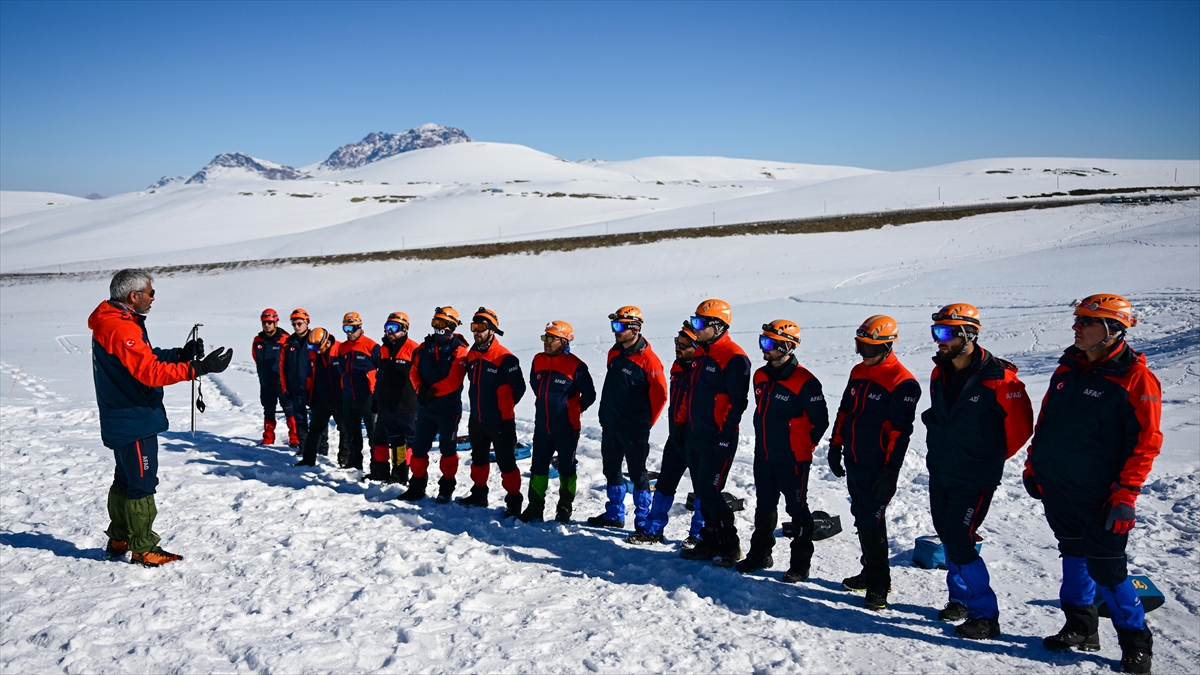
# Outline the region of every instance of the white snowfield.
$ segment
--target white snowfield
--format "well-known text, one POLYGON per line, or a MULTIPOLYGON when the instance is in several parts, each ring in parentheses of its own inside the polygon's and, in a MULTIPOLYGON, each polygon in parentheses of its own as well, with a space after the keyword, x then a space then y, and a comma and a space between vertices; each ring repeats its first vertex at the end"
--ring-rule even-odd
MULTIPOLYGON (((196 321, 209 347, 232 346, 236 357, 228 372, 203 378, 207 407, 194 437, 188 433, 188 384, 166 389, 171 430, 161 436, 158 533, 185 560, 154 570, 101 560, 113 456, 101 443, 89 361, 88 313, 107 296, 107 279, 0 285, 0 672, 195 672, 461 672, 1110 672, 1120 654, 1112 624, 1102 619, 1098 654, 1048 654, 1040 641, 1060 628, 1058 552, 1040 507, 1020 486, 1021 453, 1011 461, 980 534, 1001 609, 1002 638, 978 643, 957 638, 934 614, 946 601, 944 573, 912 566, 913 539, 933 532, 927 505, 924 430, 918 423, 889 517, 894 591, 880 614, 862 609, 862 596, 840 590, 840 580, 859 571, 859 552, 843 482, 826 469, 826 442, 817 449, 811 476, 810 505, 841 516, 844 533, 817 544, 810 581, 784 585, 789 542, 779 541, 772 570, 750 576, 677 557, 688 526, 685 477, 662 547, 626 545, 623 532, 589 529, 578 522, 601 511, 604 500, 596 407, 584 414, 576 521, 568 526, 500 521, 500 477, 492 471, 493 509, 394 501, 401 487, 366 484, 322 458, 315 471, 302 471, 287 447, 258 448, 262 414, 248 349, 262 309, 308 308, 318 325, 335 329, 344 311, 359 311, 376 338, 389 311, 407 311, 419 339, 435 306, 451 304, 466 315, 482 304, 498 311, 506 344, 527 369, 546 321, 568 320, 578 336, 573 348, 603 380, 609 312, 631 302, 645 310, 647 339, 669 364, 674 333, 702 298, 720 296, 734 305, 733 336, 758 364, 757 327, 773 318, 793 318, 804 328, 798 358, 819 377, 834 411, 853 363, 853 331, 868 314, 887 312, 901 322, 900 358, 925 384, 931 367, 930 313, 948 301, 972 301, 983 313, 982 346, 1016 363, 1036 405, 1062 350, 1072 342, 1070 300, 1095 292, 1121 292, 1133 301, 1140 321, 1128 336, 1163 382, 1165 444, 1141 498, 1129 548, 1130 572, 1150 574, 1167 599, 1152 615, 1155 673, 1194 673, 1200 660, 1200 353, 1200 201, 1170 204, 1077 206, 846 233, 685 240, 529 256, 264 269, 159 278, 148 326, 156 346, 178 346, 196 321)), ((20 249, 50 265, 53 240, 63 261, 112 254, 102 246, 121 224, 139 246, 157 226, 163 253, 141 260, 175 260, 203 241, 239 241, 250 256, 265 250, 242 215, 259 208, 262 229, 283 228, 282 205, 296 209, 296 224, 344 233, 356 225, 321 225, 313 210, 379 188, 307 185, 328 197, 309 200, 262 196, 265 181, 249 196, 213 196, 226 215, 201 236, 189 224, 155 218, 155 203, 181 219, 195 201, 191 188, 120 197, 78 207, 78 231, 20 249)), ((751 412, 747 411, 728 490, 748 500, 736 523, 747 547, 753 511, 751 412)), ((534 410, 528 394, 517 408, 519 436, 529 441, 534 410)), ((945 169, 944 185, 964 184, 982 165, 945 169)), ((716 194, 721 189, 667 184, 653 194, 716 194)), ((666 432, 662 421, 654 428, 651 466, 656 470, 666 432)), ((452 191, 455 187, 403 186, 386 192, 452 191)), ((492 199, 497 208, 518 198, 476 194, 459 201, 492 199)), ((832 182, 896 180, 876 173, 832 182)), ((1018 193, 1051 179, 1031 174, 1018 193)), ((479 208, 476 218, 497 218, 502 211, 479 208)), ((533 180, 538 174, 515 172, 495 176, 533 180)), ((487 153, 481 143, 447 149, 487 153)), ((613 180, 613 193, 639 185, 613 180)), ((459 494, 469 480, 464 456, 459 494)), ((563 165, 582 176, 595 168, 563 165)), ((1040 166, 1020 160, 993 166, 1040 166)), ((400 207, 361 206, 398 214, 400 207)))
POLYGON ((67 206, 91 203, 88 199, 58 193, 42 192, 0 191, 0 234, 9 228, 12 217, 42 212, 67 206))
MULTIPOLYGON (((209 183, 179 184, 36 213, 2 212, 1 223, 0 272, 115 269, 127 265, 159 265, 317 255, 683 228, 937 206, 1045 200, 1051 194, 1083 190, 1200 185, 1200 162, 1193 160, 1119 160, 1067 158, 1007 158, 980 160, 901 172, 713 157, 654 157, 596 164, 570 162, 524 146, 489 142, 468 142, 410 151, 354 169, 293 181, 269 180, 238 167, 215 170, 209 183)), ((3 200, 25 200, 19 193, 4 193, 3 200)))

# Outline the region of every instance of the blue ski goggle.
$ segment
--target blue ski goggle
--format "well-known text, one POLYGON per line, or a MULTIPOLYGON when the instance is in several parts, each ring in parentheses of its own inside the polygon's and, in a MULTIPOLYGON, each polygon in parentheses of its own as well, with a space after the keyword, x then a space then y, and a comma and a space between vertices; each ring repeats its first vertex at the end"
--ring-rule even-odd
POLYGON ((692 328, 697 331, 702 330, 714 324, 716 320, 708 317, 692 316, 688 320, 692 328))
POLYGON ((792 342, 777 339, 760 334, 759 340, 759 344, 762 351, 769 351, 778 350, 782 352, 789 352, 792 348, 792 342))
POLYGON ((385 333, 390 334, 405 332, 408 328, 399 322, 390 321, 385 323, 384 330, 385 333))
POLYGON ((319 350, 320 345, 312 344, 308 344, 307 346, 308 350, 315 352, 319 350))
POLYGON ((611 322, 611 328, 614 333, 621 333, 625 331, 632 324, 615 320, 611 322))
POLYGON ((934 340, 942 343, 949 342, 961 335, 961 328, 957 326, 953 326, 940 324, 931 325, 931 332, 934 340))
POLYGON ((350 334, 360 329, 360 326, 354 325, 343 325, 343 330, 345 334, 350 334))

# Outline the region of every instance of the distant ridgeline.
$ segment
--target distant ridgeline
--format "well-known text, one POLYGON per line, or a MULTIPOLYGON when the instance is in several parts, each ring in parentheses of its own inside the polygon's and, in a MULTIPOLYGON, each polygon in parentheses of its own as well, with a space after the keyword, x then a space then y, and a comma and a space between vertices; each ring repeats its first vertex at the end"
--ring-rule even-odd
POLYGON ((146 189, 155 190, 177 183, 202 184, 232 171, 240 171, 255 174, 270 180, 296 180, 359 167, 402 153, 419 149, 473 141, 462 129, 432 124, 427 124, 401 133, 372 132, 358 142, 345 145, 337 149, 324 161, 308 170, 278 164, 239 152, 218 154, 212 161, 189 178, 181 176, 165 176, 146 189))

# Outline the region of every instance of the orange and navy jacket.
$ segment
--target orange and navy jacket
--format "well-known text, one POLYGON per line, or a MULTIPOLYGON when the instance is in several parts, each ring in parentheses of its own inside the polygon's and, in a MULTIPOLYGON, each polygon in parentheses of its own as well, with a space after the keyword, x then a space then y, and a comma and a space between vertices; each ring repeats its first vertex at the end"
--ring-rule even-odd
POLYGON ((293 333, 287 337, 281 348, 279 363, 279 370, 281 391, 290 395, 302 398, 306 392, 306 382, 310 378, 311 364, 306 333, 303 337, 293 333))
POLYGON ((1000 484, 1005 461, 1019 451, 1032 434, 1033 420, 1032 407, 1024 385, 1017 377, 1017 366, 992 355, 977 345, 970 365, 959 372, 944 368, 935 356, 930 389, 931 407, 921 415, 927 430, 927 467, 931 476, 948 485, 971 489, 993 488, 1000 484))
POLYGON ((596 401, 596 393, 593 382, 586 364, 574 354, 563 353, 553 356, 539 353, 534 356, 531 367, 530 385, 536 399, 535 426, 537 431, 553 434, 580 431, 580 413, 590 407, 596 401))
POLYGON ((503 421, 513 420, 515 416, 514 408, 525 392, 526 388, 518 359, 493 337, 485 351, 473 346, 467 353, 467 374, 470 384, 469 395, 471 403, 470 420, 484 424, 498 424, 503 421))
POLYGON ((1105 357, 1088 366, 1085 354, 1073 346, 1067 349, 1052 377, 1041 407, 1027 462, 1043 489, 1090 497, 1105 498, 1115 483, 1139 492, 1162 446, 1160 382, 1147 366, 1145 356, 1132 350, 1122 339, 1105 357))
POLYGON ((341 391, 339 361, 337 355, 339 344, 335 342, 324 355, 312 350, 307 350, 310 361, 309 375, 306 386, 308 394, 307 402, 310 407, 319 402, 328 408, 336 410, 341 407, 341 391))
POLYGON ((377 368, 374 351, 378 344, 365 335, 361 335, 357 340, 347 340, 336 345, 339 371, 343 400, 360 401, 374 396, 377 368))
POLYGON ((168 430, 168 422, 163 403, 163 386, 192 379, 190 362, 182 361, 178 349, 158 349, 151 346, 145 326, 145 317, 120 304, 104 301, 89 315, 88 326, 92 333, 92 357, 94 381, 100 421, 102 442, 109 448, 118 448, 168 430))
POLYGON ((423 388, 432 387, 435 398, 421 408, 432 414, 462 415, 462 392, 466 371, 466 362, 469 346, 461 335, 455 334, 447 344, 438 344, 433 335, 427 336, 413 354, 413 364, 410 370, 410 376, 416 392, 420 394, 423 388))
POLYGON ((282 387, 280 376, 281 370, 281 353, 289 335, 288 331, 278 328, 273 336, 267 336, 262 331, 253 338, 251 354, 255 364, 261 387, 282 387))
POLYGON ((417 412, 418 402, 410 374, 417 343, 406 335, 394 343, 389 343, 385 337, 375 349, 375 359, 378 366, 376 386, 375 390, 380 412, 403 414, 411 414, 417 412))
POLYGON ((922 393, 919 383, 892 352, 876 365, 856 364, 852 370, 839 408, 830 443, 844 447, 844 456, 847 464, 866 469, 886 471, 895 474, 899 473, 911 438, 917 405, 922 393))
POLYGON ((687 433, 707 439, 717 438, 729 440, 736 438, 741 418, 748 405, 748 394, 751 378, 751 363, 745 353, 726 332, 710 344, 697 346, 688 389, 686 406, 688 419, 687 433))
POLYGON ((791 356, 787 363, 777 368, 767 364, 754 372, 753 383, 756 406, 753 419, 755 432, 755 456, 763 460, 790 465, 796 463, 811 462, 814 449, 829 426, 828 409, 819 380, 791 356))
POLYGON ((662 364, 645 338, 639 335, 637 341, 627 350, 616 344, 609 350, 607 358, 607 370, 602 392, 599 413, 599 421, 602 427, 623 428, 639 434, 648 433, 665 407, 668 399, 667 381, 662 364))
POLYGON ((669 435, 674 436, 678 443, 682 443, 687 424, 686 393, 694 360, 684 360, 676 359, 672 364, 669 376, 669 398, 668 409, 669 435))

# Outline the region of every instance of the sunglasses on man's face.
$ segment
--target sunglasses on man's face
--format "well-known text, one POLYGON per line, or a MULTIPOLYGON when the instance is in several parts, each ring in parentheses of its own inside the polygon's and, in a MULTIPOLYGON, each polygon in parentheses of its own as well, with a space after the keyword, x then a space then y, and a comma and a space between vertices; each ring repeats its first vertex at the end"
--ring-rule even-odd
POLYGON ((1087 316, 1076 316, 1074 319, 1074 324, 1085 328, 1097 323, 1101 323, 1103 320, 1099 318, 1087 316))
POLYGON ((149 297, 154 298, 155 296, 155 291, 156 290, 152 289, 148 291, 143 290, 139 291, 136 291, 140 294, 145 295, 149 295, 149 297))

